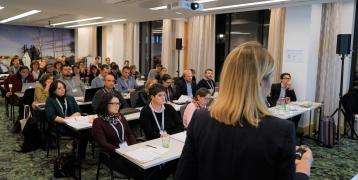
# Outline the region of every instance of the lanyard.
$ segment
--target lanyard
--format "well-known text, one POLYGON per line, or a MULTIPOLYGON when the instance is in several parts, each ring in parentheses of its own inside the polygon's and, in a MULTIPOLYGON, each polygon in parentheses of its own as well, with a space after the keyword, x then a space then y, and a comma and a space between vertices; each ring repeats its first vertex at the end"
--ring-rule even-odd
POLYGON ((159 123, 156 115, 155 114, 152 106, 150 102, 150 107, 154 118, 157 126, 160 131, 164 131, 165 130, 164 125, 164 110, 162 107, 162 113, 161 111, 162 115, 162 119, 161 126, 160 128, 159 123))
POLYGON ((68 110, 67 105, 67 101, 65 96, 64 100, 65 108, 65 112, 64 110, 61 103, 60 102, 56 97, 56 100, 60 107, 63 115, 64 115, 65 118, 67 114, 67 108, 68 110))
POLYGON ((120 137, 117 129, 113 124, 109 123, 113 128, 115 131, 119 139, 119 141, 120 143, 124 141, 124 129, 123 125, 119 119, 120 126, 121 124, 122 132, 122 140, 120 137))
POLYGON ((205 82, 209 85, 210 89, 214 89, 214 84, 213 86, 212 81, 209 80, 205 82))

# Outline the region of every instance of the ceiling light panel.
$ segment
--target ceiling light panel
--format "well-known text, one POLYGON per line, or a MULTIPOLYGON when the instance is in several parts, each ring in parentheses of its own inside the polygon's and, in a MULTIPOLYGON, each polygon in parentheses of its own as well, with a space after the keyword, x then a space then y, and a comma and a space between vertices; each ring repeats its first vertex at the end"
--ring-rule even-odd
POLYGON ((1 21, 0 22, 1 23, 5 23, 18 19, 25 17, 41 12, 40 10, 32 10, 27 12, 11 17, 3 20, 1 21))

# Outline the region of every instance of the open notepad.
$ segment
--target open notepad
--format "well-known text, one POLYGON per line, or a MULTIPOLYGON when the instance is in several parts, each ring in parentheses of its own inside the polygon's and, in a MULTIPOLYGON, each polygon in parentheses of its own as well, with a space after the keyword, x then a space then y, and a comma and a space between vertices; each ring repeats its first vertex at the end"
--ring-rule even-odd
POLYGON ((175 139, 184 143, 186 139, 186 131, 185 131, 175 134, 170 135, 171 138, 175 139))
POLYGON ((164 148, 159 146, 151 145, 153 147, 143 147, 130 151, 126 152, 125 155, 134 160, 140 163, 144 163, 160 158, 160 156, 168 151, 170 149, 164 148))

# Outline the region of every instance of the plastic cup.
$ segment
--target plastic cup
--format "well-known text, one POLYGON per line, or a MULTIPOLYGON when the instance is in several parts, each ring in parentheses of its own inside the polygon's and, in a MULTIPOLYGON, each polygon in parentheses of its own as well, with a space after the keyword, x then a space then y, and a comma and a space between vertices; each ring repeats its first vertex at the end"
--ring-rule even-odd
POLYGON ((162 143, 162 147, 167 148, 171 147, 170 146, 170 135, 166 134, 163 134, 161 137, 162 143))

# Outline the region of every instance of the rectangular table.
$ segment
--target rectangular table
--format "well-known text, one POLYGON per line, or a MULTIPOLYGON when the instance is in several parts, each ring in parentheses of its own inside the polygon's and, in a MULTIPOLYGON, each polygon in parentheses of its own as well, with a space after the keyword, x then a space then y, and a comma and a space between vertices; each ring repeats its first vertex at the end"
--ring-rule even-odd
POLYGON ((179 158, 181 156, 182 150, 184 146, 184 142, 180 141, 175 138, 170 137, 170 144, 168 150, 168 151, 163 154, 160 155, 160 157, 151 161, 143 163, 137 161, 128 155, 127 153, 131 151, 135 150, 139 148, 150 148, 150 147, 146 145, 154 146, 162 146, 162 142, 161 138, 159 138, 144 142, 132 145, 124 148, 120 148, 116 149, 116 152, 120 155, 124 157, 135 164, 140 168, 145 170, 162 164, 179 158))

